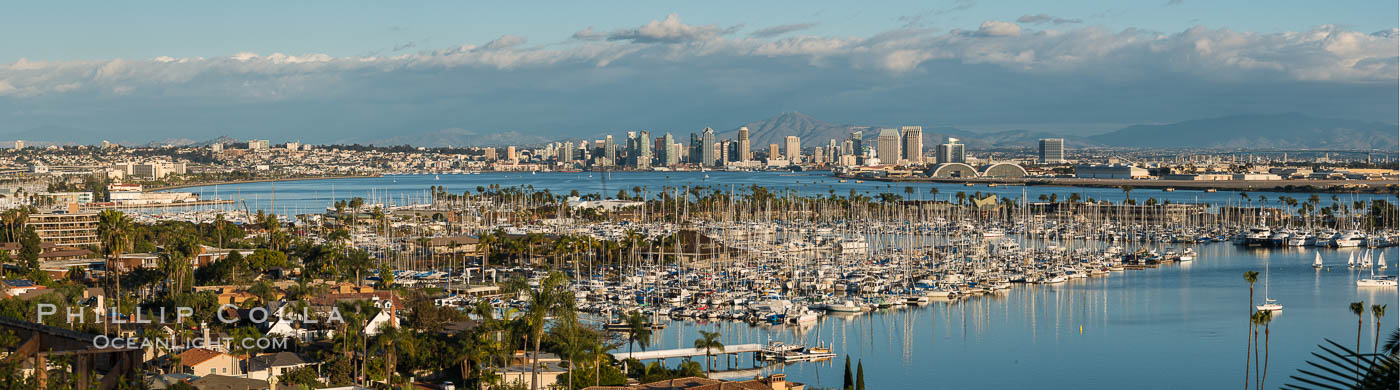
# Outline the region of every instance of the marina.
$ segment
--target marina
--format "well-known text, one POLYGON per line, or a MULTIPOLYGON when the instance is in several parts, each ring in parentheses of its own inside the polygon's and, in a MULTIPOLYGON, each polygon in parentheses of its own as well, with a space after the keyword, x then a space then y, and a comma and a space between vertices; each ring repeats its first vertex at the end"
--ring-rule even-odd
MULTIPOLYGON (((617 324, 626 312, 643 314, 654 333, 648 349, 632 350, 626 345, 614 350, 615 356, 658 361, 673 367, 689 360, 705 360, 704 350, 689 346, 701 330, 718 332, 731 349, 710 352, 724 369, 749 367, 816 385, 838 375, 832 361, 851 355, 875 375, 906 379, 957 371, 959 379, 926 377, 955 385, 1031 386, 1044 375, 1102 375, 1106 372, 1135 373, 1161 381, 1162 388, 1206 386, 1237 375, 1211 359, 1237 347, 1229 301, 1243 309, 1250 288, 1239 276, 1247 270, 1260 271, 1259 294, 1249 306, 1276 313, 1275 333, 1346 336, 1345 304, 1350 301, 1385 302, 1396 300, 1392 270, 1379 268, 1382 258, 1396 258, 1394 229, 1336 229, 1322 226, 1321 217, 1272 217, 1262 208, 1247 208, 1226 197, 1217 205, 1176 204, 1147 207, 1081 204, 1070 210, 1024 202, 1028 189, 994 209, 978 209, 970 202, 875 201, 860 207, 814 197, 714 190, 699 193, 691 202, 669 202, 687 191, 675 187, 655 195, 634 187, 641 197, 660 200, 609 219, 581 221, 587 210, 550 205, 539 220, 510 210, 537 210, 553 202, 502 191, 480 199, 427 193, 417 202, 407 193, 366 200, 391 218, 444 210, 467 211, 459 223, 403 223, 401 237, 356 237, 356 245, 394 264, 396 282, 407 286, 480 284, 488 277, 471 261, 408 256, 413 235, 462 232, 503 244, 538 237, 555 245, 524 244, 533 253, 492 260, 490 281, 520 276, 537 285, 546 265, 574 276, 570 287, 580 311, 604 324, 617 324), (1204 374, 1186 377, 1146 373, 1132 361, 1171 358, 1204 374), (1012 353, 1019 348, 1064 359, 1020 360, 1012 353), (1016 379, 997 377, 990 367, 1016 367, 1016 379), (1097 356, 1111 346, 1118 356, 1097 356)), ((1274 341, 1276 370, 1300 369, 1307 350, 1321 340, 1298 337, 1274 341)), ((441 300, 441 304, 467 307, 483 299, 500 308, 529 309, 522 299, 506 296, 441 300)), ((316 230, 316 218, 295 217, 307 229, 316 230)), ((609 325, 605 328, 624 338, 627 326, 609 325)))

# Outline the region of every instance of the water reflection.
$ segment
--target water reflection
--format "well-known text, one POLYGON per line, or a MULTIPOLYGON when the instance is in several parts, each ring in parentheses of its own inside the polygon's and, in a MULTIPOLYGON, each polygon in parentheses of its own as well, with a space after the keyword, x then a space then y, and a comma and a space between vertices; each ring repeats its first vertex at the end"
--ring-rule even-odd
MULTIPOLYGON (((1345 340, 1355 339, 1356 319, 1345 309, 1348 302, 1395 303, 1396 289, 1356 289, 1353 281, 1366 271, 1345 269, 1347 250, 1320 249, 1326 265, 1341 264, 1317 271, 1311 267, 1314 250, 1248 250, 1221 243, 1197 247, 1200 257, 1192 263, 1116 273, 1106 278, 1091 278, 1058 285, 1019 286, 1008 291, 960 300, 936 300, 923 305, 858 314, 832 314, 803 327, 677 321, 660 333, 654 349, 689 347, 701 329, 720 331, 726 344, 766 343, 771 340, 811 345, 832 344, 838 357, 831 362, 762 366, 763 373, 785 372, 790 379, 824 387, 840 386, 843 354, 863 363, 871 388, 905 388, 913 384, 947 387, 968 386, 999 388, 1034 386, 1041 388, 1109 388, 1121 383, 1151 383, 1153 388, 1214 388, 1237 379, 1238 351, 1246 339, 1248 286, 1240 277, 1246 270, 1262 270, 1266 258, 1271 265, 1271 295, 1287 308, 1272 324, 1270 377, 1285 382, 1324 337, 1345 340)), ((1368 315, 1362 339, 1374 340, 1374 328, 1368 315)), ((738 363, 745 368, 755 364, 745 357, 738 363)), ((1387 258, 1397 258, 1396 248, 1388 248, 1387 258)), ((1384 329, 1394 328, 1394 316, 1390 317, 1384 329)), ((1256 299, 1263 301, 1262 291, 1256 290, 1256 299)))

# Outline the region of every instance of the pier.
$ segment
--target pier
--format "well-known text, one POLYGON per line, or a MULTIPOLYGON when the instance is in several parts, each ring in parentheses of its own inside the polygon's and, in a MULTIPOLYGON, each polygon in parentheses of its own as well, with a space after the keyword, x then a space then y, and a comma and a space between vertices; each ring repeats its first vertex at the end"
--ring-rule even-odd
MULTIPOLYGON (((705 349, 689 348, 681 348, 679 349, 657 350, 647 351, 614 353, 614 356, 619 359, 653 360, 658 359, 702 357, 706 355, 705 349)), ((726 345, 722 351, 711 349, 710 355, 735 355, 743 353, 757 353, 763 351, 763 346, 760 344, 741 344, 739 345, 726 345)))

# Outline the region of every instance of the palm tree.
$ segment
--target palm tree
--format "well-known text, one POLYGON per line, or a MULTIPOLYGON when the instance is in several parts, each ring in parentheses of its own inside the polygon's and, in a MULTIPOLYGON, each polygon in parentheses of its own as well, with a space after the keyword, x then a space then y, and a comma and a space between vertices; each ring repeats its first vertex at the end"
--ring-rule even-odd
POLYGON ((1127 204, 1128 200, 1131 199, 1131 193, 1134 188, 1130 185, 1125 185, 1120 187, 1120 189, 1124 192, 1125 196, 1125 199, 1124 204, 1127 204))
MULTIPOLYGON (((1363 315, 1365 308, 1364 301, 1360 301, 1356 302, 1350 303, 1349 308, 1352 313, 1358 317, 1358 328, 1356 342, 1356 347, 1355 351, 1357 351, 1356 362, 1359 367, 1360 355, 1360 341, 1363 322, 1363 315)), ((1358 371, 1357 376, 1357 381, 1360 382, 1360 374, 1358 371)))
POLYGON ((530 291, 528 301, 530 310, 526 318, 529 332, 534 344, 534 354, 531 366, 532 375, 531 382, 531 390, 539 389, 539 357, 545 321, 550 317, 566 317, 570 321, 576 313, 574 309, 575 300, 568 286, 568 278, 563 273, 555 271, 550 273, 540 284, 538 288, 530 291))
MULTIPOLYGON (((1254 327, 1254 323, 1251 317, 1251 321, 1247 330, 1247 336, 1246 373, 1246 390, 1249 386, 1250 360, 1250 352, 1253 346, 1254 339, 1251 333, 1254 327)), ((1254 286, 1257 281, 1258 271, 1246 271, 1243 276, 1250 286, 1250 294, 1249 309, 1252 317, 1255 308, 1253 303, 1254 293, 1254 286)))
POLYGON ((635 343, 644 351, 648 348, 652 332, 651 328, 642 313, 634 310, 629 315, 627 319, 627 332, 629 345, 629 356, 632 352, 632 344, 635 343))
MULTIPOLYGON (((1256 330, 1258 324, 1264 325, 1265 332, 1263 370, 1259 371, 1257 389, 1263 389, 1267 374, 1269 353, 1269 338, 1270 334, 1269 325, 1272 319, 1272 312, 1267 310, 1256 312, 1251 321, 1255 324, 1256 330)), ((1256 360, 1256 366, 1259 364, 1256 360)), ((1257 353, 1257 345, 1256 347, 1256 355, 1257 353)))
POLYGON ((716 349, 723 353, 725 347, 721 341, 719 332, 702 331, 700 333, 702 337, 695 340, 693 345, 697 349, 704 349, 707 358, 706 365, 707 378, 711 372, 712 350, 716 349))
MULTIPOLYGON (((1385 316, 1385 312, 1388 304, 1382 304, 1380 305, 1372 305, 1371 309, 1374 319, 1374 325, 1376 329, 1373 344, 1373 355, 1376 355, 1378 351, 1379 338, 1382 318, 1385 316)), ((1373 365, 1374 363, 1375 356, 1373 356, 1373 365)))
MULTIPOLYGON (((120 212, 115 210, 104 210, 99 215, 99 233, 103 246, 104 254, 107 258, 106 268, 109 280, 113 282, 114 288, 114 303, 116 310, 120 313, 120 271, 118 266, 120 257, 130 246, 130 237, 133 227, 131 218, 124 215, 120 212)), ((104 327, 108 321, 103 321, 104 327)))

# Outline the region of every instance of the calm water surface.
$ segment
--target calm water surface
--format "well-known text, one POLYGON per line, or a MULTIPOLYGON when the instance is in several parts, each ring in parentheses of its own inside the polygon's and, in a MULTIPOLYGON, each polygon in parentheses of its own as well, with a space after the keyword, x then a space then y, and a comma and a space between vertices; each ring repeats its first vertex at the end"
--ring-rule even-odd
MULTIPOLYGON (((322 212, 337 199, 357 197, 372 198, 381 203, 401 205, 426 200, 429 186, 443 186, 449 192, 458 194, 495 184, 503 187, 526 186, 566 195, 575 190, 583 194, 598 193, 612 198, 619 190, 639 188, 654 194, 666 187, 697 187, 741 191, 752 185, 764 186, 775 192, 790 190, 803 195, 849 195, 851 191, 868 196, 888 191, 915 199, 952 199, 957 192, 995 194, 1004 197, 1019 198, 1024 194, 1034 201, 1042 194, 1056 194, 1063 200, 1075 192, 1086 198, 1121 201, 1126 195, 1117 188, 1095 188, 998 186, 994 187, 941 183, 891 183, 868 181, 861 183, 852 180, 842 183, 825 172, 625 172, 604 174, 596 172, 510 173, 503 172, 468 175, 396 175, 373 178, 352 178, 192 187, 173 191, 198 193, 204 199, 221 198, 239 201, 237 208, 262 209, 285 215, 322 212), (913 194, 905 193, 906 186, 915 189, 913 194), (929 191, 936 188, 939 192, 935 195, 929 191)), ((1141 202, 1153 197, 1178 203, 1203 202, 1215 204, 1237 204, 1243 201, 1239 192, 1208 192, 1191 190, 1164 191, 1156 189, 1134 189, 1130 196, 1141 202)), ((1290 196, 1301 201, 1309 198, 1307 193, 1249 192, 1250 197, 1267 196, 1271 205, 1277 205, 1279 196, 1290 196)), ((1394 196, 1360 194, 1338 194, 1338 199, 1346 203, 1356 200, 1387 199, 1394 201, 1394 196)), ((1331 205, 1333 194, 1319 194, 1323 206, 1331 205)))
MULTIPOLYGON (((864 362, 867 385, 877 389, 918 388, 1029 388, 1048 389, 1139 388, 1172 389, 1233 387, 1243 381, 1249 290, 1241 275, 1250 269, 1262 272, 1255 299, 1263 301, 1265 262, 1270 264, 1269 295, 1285 307, 1271 324, 1269 388, 1284 384, 1325 337, 1353 346, 1356 336, 1356 319, 1346 307, 1356 300, 1398 306, 1396 289, 1359 289, 1352 284, 1359 272, 1346 270, 1346 254, 1364 249, 1321 250, 1325 263, 1335 265, 1329 270, 1315 271, 1311 266, 1314 250, 1250 250, 1222 243, 1196 247, 1201 253, 1196 262, 1125 272, 1053 286, 1018 286, 1006 293, 950 302, 936 302, 914 309, 886 311, 846 318, 829 316, 802 330, 792 326, 751 326, 744 323, 676 321, 656 336, 652 349, 691 347, 700 330, 720 330, 726 344, 764 343, 769 340, 833 344, 836 353, 864 362)), ((761 371, 786 373, 789 379, 823 387, 839 388, 842 378, 842 356, 830 362, 769 366, 761 371)), ((1374 326, 1368 312, 1363 336, 1363 348, 1370 352, 1374 326)), ((1393 312, 1383 320, 1383 337, 1397 325, 1393 312)), ((1393 266, 1398 250, 1389 247, 1385 256, 1393 266)), ((752 368, 752 360, 745 355, 739 365, 752 368)))

